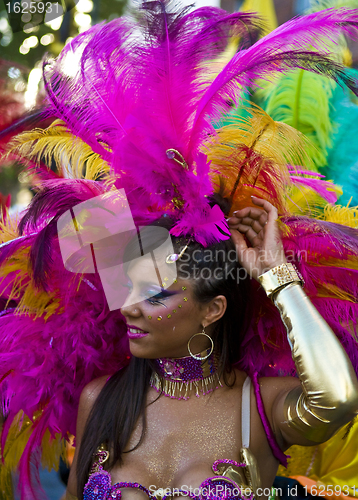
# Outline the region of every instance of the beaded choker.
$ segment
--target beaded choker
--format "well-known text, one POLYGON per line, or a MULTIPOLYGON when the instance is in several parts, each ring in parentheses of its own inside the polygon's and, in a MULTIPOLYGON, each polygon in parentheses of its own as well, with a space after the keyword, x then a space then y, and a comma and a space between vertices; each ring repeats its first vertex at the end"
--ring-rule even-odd
MULTIPOLYGON (((150 384, 158 393, 162 393, 166 396, 176 399, 182 399, 187 400, 194 389, 197 397, 207 394, 218 388, 221 384, 217 371, 217 357, 212 353, 205 361, 195 359, 190 356, 181 358, 163 358, 155 360, 156 368, 151 377, 150 384)), ((200 353, 201 357, 207 356, 209 349, 200 353)))

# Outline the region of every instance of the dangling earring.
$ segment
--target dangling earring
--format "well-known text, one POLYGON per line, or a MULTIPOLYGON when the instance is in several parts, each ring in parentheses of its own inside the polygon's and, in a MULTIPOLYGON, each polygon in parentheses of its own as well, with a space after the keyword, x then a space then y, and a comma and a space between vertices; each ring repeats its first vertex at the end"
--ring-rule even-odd
POLYGON ((209 335, 205 333, 205 328, 203 325, 203 328, 202 332, 197 333, 192 336, 189 340, 187 345, 188 351, 191 357, 197 360, 202 361, 206 360, 212 353, 214 349, 214 343, 212 339, 209 335), (193 338, 200 335, 203 335, 210 339, 211 344, 211 348, 210 351, 207 355, 202 357, 200 356, 193 355, 190 348, 190 343, 193 338))

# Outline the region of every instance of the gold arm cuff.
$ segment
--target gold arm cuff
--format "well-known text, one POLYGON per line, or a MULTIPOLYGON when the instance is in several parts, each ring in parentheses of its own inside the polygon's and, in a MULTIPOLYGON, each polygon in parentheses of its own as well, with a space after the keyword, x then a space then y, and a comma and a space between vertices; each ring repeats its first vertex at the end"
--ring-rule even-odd
POLYGON ((303 278, 292 263, 285 263, 284 264, 277 266, 266 272, 258 277, 260 283, 264 289, 266 293, 269 298, 273 298, 273 295, 286 286, 291 283, 296 282, 304 284, 303 278))
POLYGON ((292 283, 278 292, 274 299, 275 304, 281 313, 281 317, 286 327, 293 357, 302 387, 298 387, 289 393, 285 401, 285 418, 289 426, 300 432, 306 438, 315 442, 322 442, 328 439, 341 427, 353 419, 358 410, 358 382, 349 358, 334 333, 312 304, 300 285, 292 283))

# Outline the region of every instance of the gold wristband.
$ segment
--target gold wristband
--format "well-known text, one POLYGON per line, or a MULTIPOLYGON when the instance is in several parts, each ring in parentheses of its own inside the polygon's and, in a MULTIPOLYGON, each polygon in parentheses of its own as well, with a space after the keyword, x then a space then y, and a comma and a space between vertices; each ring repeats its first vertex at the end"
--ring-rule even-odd
POLYGON ((268 297, 272 299, 275 293, 276 293, 288 284, 296 282, 301 284, 303 287, 304 281, 301 275, 296 268, 292 263, 285 263, 271 269, 258 277, 260 283, 264 289, 268 297))

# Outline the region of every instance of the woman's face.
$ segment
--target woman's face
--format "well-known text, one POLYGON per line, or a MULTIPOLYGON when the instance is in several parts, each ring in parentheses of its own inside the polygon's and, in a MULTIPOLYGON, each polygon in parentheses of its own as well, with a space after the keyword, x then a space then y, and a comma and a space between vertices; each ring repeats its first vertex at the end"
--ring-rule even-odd
MULTIPOLYGON (((202 331, 202 327, 208 325, 211 320, 207 321, 208 305, 199 303, 194 297, 193 288, 193 281, 178 278, 174 283, 164 289, 159 286, 157 277, 148 271, 151 267, 146 258, 142 258, 130 265, 127 273, 129 281, 129 294, 125 303, 121 309, 127 323, 127 331, 131 353, 136 357, 153 359, 167 357, 181 357, 189 355, 187 345, 190 338, 195 334, 202 331)), ((198 353, 211 346, 210 340, 204 336, 196 336, 190 343, 190 348, 193 354, 198 353)))

